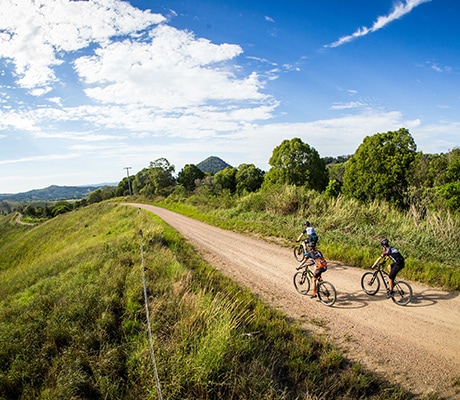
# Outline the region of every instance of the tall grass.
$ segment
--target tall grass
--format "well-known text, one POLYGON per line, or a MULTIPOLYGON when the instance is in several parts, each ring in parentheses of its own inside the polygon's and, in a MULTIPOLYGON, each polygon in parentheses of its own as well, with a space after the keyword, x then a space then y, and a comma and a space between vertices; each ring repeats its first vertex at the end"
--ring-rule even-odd
POLYGON ((320 236, 320 246, 327 258, 343 262, 358 267, 369 267, 381 253, 380 240, 385 237, 402 252, 406 259, 406 267, 400 274, 407 278, 447 289, 460 290, 460 216, 443 211, 429 211, 422 217, 413 209, 404 212, 394 208, 386 203, 376 201, 365 204, 352 199, 336 198, 292 186, 277 186, 269 190, 253 193, 237 198, 225 208, 212 205, 219 204, 217 195, 211 202, 208 198, 195 195, 188 199, 181 199, 180 205, 172 195, 158 204, 225 228, 262 235, 290 247, 301 231, 303 222, 307 219, 312 222, 320 236))
POLYGON ((352 364, 335 348, 322 339, 308 335, 278 312, 270 309, 248 291, 241 288, 205 263, 179 235, 151 214, 115 204, 101 203, 57 217, 40 226, 25 229, 14 226, 7 219, 0 219, 1 244, 0 283, 0 399, 157 399, 155 375, 147 334, 142 281, 142 264, 145 269, 155 357, 164 399, 308 399, 333 398, 410 399, 410 394, 383 381, 357 364, 352 364))

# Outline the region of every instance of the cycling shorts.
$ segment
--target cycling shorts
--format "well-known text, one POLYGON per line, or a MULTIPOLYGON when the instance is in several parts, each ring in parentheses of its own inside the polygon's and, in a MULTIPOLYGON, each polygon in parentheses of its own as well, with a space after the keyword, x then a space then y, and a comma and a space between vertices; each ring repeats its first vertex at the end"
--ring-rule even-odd
POLYGON ((390 279, 394 280, 396 277, 399 271, 404 268, 404 263, 393 263, 392 265, 391 263, 391 268, 389 274, 390 279))
POLYGON ((319 268, 314 270, 313 275, 315 278, 319 278, 323 272, 325 272, 327 269, 327 267, 323 267, 325 268, 319 268))

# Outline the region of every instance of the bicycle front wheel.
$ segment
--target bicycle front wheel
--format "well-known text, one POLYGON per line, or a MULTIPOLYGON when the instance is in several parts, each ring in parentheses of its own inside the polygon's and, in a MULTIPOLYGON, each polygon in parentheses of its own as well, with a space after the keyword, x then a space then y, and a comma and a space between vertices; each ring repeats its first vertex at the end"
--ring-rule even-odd
POLYGON ((299 294, 305 295, 307 294, 310 288, 310 281, 308 278, 307 273, 303 271, 299 271, 294 275, 293 280, 294 285, 299 294))
POLYGON ((323 305, 331 306, 336 302, 336 298, 337 296, 335 287, 329 282, 325 281, 323 281, 318 283, 317 292, 318 298, 323 305))
POLYGON ((411 287, 407 282, 403 281, 397 281, 394 283, 392 300, 397 304, 403 306, 407 305, 412 299, 413 292, 411 287))
POLYGON ((362 276, 361 281, 361 286, 364 292, 369 295, 374 295, 379 291, 380 285, 380 281, 376 273, 371 272, 367 272, 362 276))
POLYGON ((304 250, 303 246, 300 244, 301 245, 296 245, 293 250, 294 254, 294 256, 296 259, 296 260, 300 262, 303 261, 304 257, 305 257, 304 250))

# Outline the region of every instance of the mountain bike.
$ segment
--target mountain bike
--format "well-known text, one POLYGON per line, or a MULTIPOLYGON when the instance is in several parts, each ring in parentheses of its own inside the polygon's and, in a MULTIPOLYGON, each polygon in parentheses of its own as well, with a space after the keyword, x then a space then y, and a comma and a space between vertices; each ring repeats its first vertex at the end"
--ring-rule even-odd
MULTIPOLYGON (((301 243, 294 246, 293 251, 295 259, 299 262, 301 262, 305 259, 306 255, 306 250, 305 250, 309 244, 308 240, 306 239, 301 242, 301 243)), ((316 240, 313 244, 315 249, 317 244, 317 243, 316 240)))
POLYGON ((294 246, 293 251, 295 259, 299 262, 303 261, 305 257, 305 251, 304 247, 302 243, 298 244, 299 245, 294 246))
MULTIPOLYGON (((313 262, 301 266, 298 271, 294 274, 293 279, 294 286, 299 294, 305 295, 308 294, 311 286, 311 282, 313 275, 313 271, 310 270, 309 266, 316 264, 313 262)), ((320 302, 327 306, 332 306, 336 301, 337 295, 335 287, 329 282, 323 280, 321 276, 316 282, 316 291, 318 298, 320 302)))
MULTIPOLYGON (((364 273, 361 279, 361 286, 364 292, 369 295, 375 295, 379 291, 381 283, 380 280, 382 280, 388 294, 389 290, 389 274, 384 269, 386 262, 384 261, 376 265, 376 270, 373 272, 368 272, 364 273)), ((397 304, 403 306, 407 305, 412 300, 413 292, 411 286, 405 281, 400 280, 394 282, 393 292, 393 296, 390 296, 393 301, 397 304)))

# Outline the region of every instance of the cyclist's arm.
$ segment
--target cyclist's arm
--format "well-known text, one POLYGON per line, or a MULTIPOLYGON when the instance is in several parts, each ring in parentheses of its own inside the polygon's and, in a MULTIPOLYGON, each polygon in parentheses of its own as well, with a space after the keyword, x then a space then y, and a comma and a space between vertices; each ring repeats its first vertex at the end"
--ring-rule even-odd
POLYGON ((371 267, 372 269, 376 267, 379 262, 387 256, 383 254, 381 256, 377 258, 377 259, 371 267))
POLYGON ((302 232, 298 237, 296 241, 299 242, 300 241, 304 234, 304 232, 302 232))

